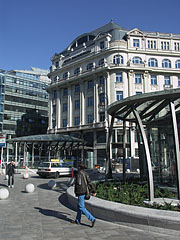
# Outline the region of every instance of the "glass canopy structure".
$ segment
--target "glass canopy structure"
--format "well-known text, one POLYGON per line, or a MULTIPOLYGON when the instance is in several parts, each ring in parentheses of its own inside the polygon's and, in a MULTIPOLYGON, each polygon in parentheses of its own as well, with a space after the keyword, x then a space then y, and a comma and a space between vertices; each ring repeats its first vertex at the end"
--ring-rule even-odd
POLYGON ((165 91, 160 91, 138 95, 131 96, 125 99, 116 102, 108 106, 108 114, 112 116, 111 122, 109 130, 109 136, 107 146, 107 160, 110 162, 108 150, 110 145, 110 141, 114 120, 116 118, 125 121, 136 123, 140 132, 141 137, 143 144, 146 162, 147 164, 147 169, 149 185, 149 200, 152 201, 154 200, 154 186, 152 168, 151 158, 150 151, 146 134, 145 130, 145 126, 160 119, 169 119, 170 121, 166 123, 172 126, 172 131, 174 142, 174 149, 177 177, 177 183, 178 199, 180 199, 180 159, 179 140, 177 122, 176 115, 180 110, 180 89, 170 89, 165 91))
POLYGON ((15 144, 15 162, 17 162, 18 156, 21 153, 18 153, 19 147, 18 149, 18 144, 22 146, 23 148, 23 161, 24 161, 23 165, 24 165, 27 157, 27 152, 29 151, 31 155, 32 160, 32 164, 33 166, 34 162, 35 153, 38 153, 38 156, 39 160, 42 156, 42 153, 50 160, 52 153, 54 158, 55 157, 64 156, 64 152, 71 152, 73 148, 73 150, 79 149, 80 147, 84 147, 84 141, 81 139, 76 138, 68 135, 56 134, 45 134, 43 135, 37 135, 25 136, 16 138, 8 139, 7 142, 7 163, 8 161, 8 144, 15 144))

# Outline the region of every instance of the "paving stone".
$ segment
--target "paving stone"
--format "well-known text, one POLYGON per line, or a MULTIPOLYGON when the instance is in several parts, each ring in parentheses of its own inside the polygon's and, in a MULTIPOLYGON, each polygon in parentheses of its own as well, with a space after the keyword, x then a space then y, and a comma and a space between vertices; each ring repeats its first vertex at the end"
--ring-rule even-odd
MULTIPOLYGON (((38 177, 31 176, 25 181, 20 173, 15 176, 15 188, 10 190, 10 195, 7 201, 0 201, 0 240, 51 240, 73 240, 77 239, 82 240, 86 239, 89 240, 100 240, 104 239, 117 240, 142 240, 164 240, 169 239, 173 240, 180 239, 180 231, 171 230, 134 224, 118 224, 97 219, 95 226, 91 229, 89 220, 82 216, 82 225, 77 225, 71 224, 71 220, 76 218, 76 212, 71 209, 67 202, 67 197, 63 194, 66 192, 68 177, 62 177, 57 180, 57 186, 55 190, 50 190, 46 188, 47 184, 50 179, 42 179, 38 177), (23 192, 27 183, 33 183, 36 189, 34 193, 30 194, 23 192)), ((7 183, 4 180, 4 176, 0 175, 0 185, 7 183)))

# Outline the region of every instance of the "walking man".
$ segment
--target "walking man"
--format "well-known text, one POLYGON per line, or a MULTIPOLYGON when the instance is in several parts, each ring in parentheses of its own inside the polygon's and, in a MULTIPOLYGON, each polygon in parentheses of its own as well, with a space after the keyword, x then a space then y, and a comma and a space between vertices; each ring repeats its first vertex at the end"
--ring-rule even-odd
POLYGON ((11 187, 14 188, 14 180, 15 166, 14 161, 12 161, 7 165, 7 169, 8 181, 8 186, 10 189, 10 179, 11 181, 11 187))
POLYGON ((81 218, 82 212, 91 222, 91 227, 93 227, 95 223, 96 219, 95 218, 85 207, 85 195, 87 190, 87 186, 88 184, 91 188, 91 192, 93 196, 96 196, 96 194, 92 184, 91 183, 89 176, 84 170, 85 168, 85 166, 81 164, 79 164, 78 168, 78 172, 75 177, 75 194, 78 198, 77 213, 76 219, 71 222, 73 223, 80 224, 81 222, 81 218))

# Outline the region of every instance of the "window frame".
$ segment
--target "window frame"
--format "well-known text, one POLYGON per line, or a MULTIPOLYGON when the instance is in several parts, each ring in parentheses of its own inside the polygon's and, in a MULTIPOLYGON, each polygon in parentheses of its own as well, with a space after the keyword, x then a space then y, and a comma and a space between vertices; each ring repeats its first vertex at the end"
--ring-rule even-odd
POLYGON ((142 63, 142 58, 137 56, 134 56, 132 60, 132 63, 135 64, 142 64, 143 62, 142 63))
POLYGON ((123 91, 116 91, 116 100, 119 101, 123 99, 123 91))

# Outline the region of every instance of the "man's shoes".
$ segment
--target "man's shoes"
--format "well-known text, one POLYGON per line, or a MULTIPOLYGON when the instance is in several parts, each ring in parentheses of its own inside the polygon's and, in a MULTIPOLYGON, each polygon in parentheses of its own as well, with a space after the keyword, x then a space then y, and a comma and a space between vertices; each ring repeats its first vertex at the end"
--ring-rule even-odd
POLYGON ((14 185, 12 185, 12 188, 14 188, 14 185))
POLYGON ((78 224, 80 223, 76 221, 78 220, 72 220, 72 222, 70 223, 74 224, 78 224))
POLYGON ((10 188, 10 185, 8 185, 8 188, 10 188))
POLYGON ((96 220, 95 218, 94 221, 92 223, 91 227, 93 228, 95 224, 96 220))

